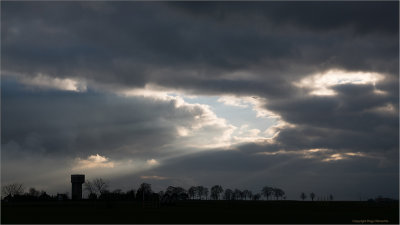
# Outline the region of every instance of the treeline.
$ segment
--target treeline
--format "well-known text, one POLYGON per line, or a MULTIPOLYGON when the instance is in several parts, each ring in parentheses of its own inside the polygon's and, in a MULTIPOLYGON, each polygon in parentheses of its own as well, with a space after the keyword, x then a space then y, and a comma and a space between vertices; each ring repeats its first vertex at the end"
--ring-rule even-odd
MULTIPOLYGON (((202 186, 193 186, 186 190, 185 188, 177 186, 169 186, 166 190, 155 192, 151 189, 151 184, 145 183, 140 184, 138 189, 132 189, 125 192, 120 189, 109 190, 109 183, 101 178, 91 180, 87 180, 84 184, 83 189, 87 194, 87 200, 93 201, 98 200, 122 200, 146 202, 155 202, 163 204, 173 203, 180 200, 251 200, 255 201, 260 200, 286 200, 285 192, 279 188, 267 186, 263 187, 257 194, 249 190, 245 190, 224 188, 220 185, 215 185, 210 188, 202 186)), ((23 184, 15 183, 13 184, 3 185, 1 190, 2 196, 2 200, 7 201, 64 201, 70 199, 69 193, 58 193, 55 195, 49 195, 45 190, 38 190, 34 188, 29 188, 26 193, 23 184)), ((313 192, 308 195, 302 192, 299 196, 303 201, 307 199, 321 201, 334 201, 333 195, 318 196, 313 192)), ((375 198, 369 198, 367 202, 384 202, 399 201, 395 199, 379 196, 375 198)))
POLYGON ((220 185, 215 185, 210 188, 202 186, 193 186, 186 190, 185 188, 177 186, 178 187, 170 186, 164 191, 156 193, 151 189, 151 185, 147 183, 142 183, 137 190, 131 189, 124 193, 119 188, 111 192, 108 189, 108 183, 99 178, 85 182, 85 190, 89 193, 88 198, 90 199, 113 198, 119 199, 128 198, 138 200, 145 200, 157 196, 162 200, 236 200, 260 200, 263 196, 267 200, 275 198, 276 200, 281 199, 286 199, 285 193, 282 189, 266 186, 262 189, 260 193, 254 193, 250 190, 230 189, 225 189, 220 185))
POLYGON ((56 200, 59 198, 63 198, 59 200, 64 200, 68 199, 68 194, 61 194, 55 195, 57 196, 47 194, 45 191, 41 190, 41 191, 37 190, 34 188, 29 188, 28 192, 24 193, 24 188, 22 184, 13 183, 15 184, 6 185, 2 187, 2 196, 3 200, 8 201, 12 200, 17 201, 36 201, 41 200, 43 201, 56 200))
MULTIPOLYGON (((254 193, 250 190, 230 189, 229 188, 225 189, 220 185, 215 185, 210 188, 202 186, 193 186, 188 189, 177 186, 170 186, 165 190, 157 192, 152 191, 151 184, 145 183, 140 184, 138 189, 132 189, 125 192, 120 189, 109 190, 109 183, 101 178, 91 180, 87 180, 84 184, 83 188, 87 195, 89 200, 122 200, 145 201, 149 201, 172 202, 180 200, 259 200, 261 199, 270 200, 274 199, 279 200, 286 199, 285 193, 282 189, 266 186, 258 193, 254 193)), ((28 192, 24 193, 24 188, 22 184, 11 184, 2 187, 2 197, 6 200, 65 200, 69 199, 69 193, 63 193, 55 195, 49 195, 44 191, 39 191, 34 188, 30 188, 28 192)))

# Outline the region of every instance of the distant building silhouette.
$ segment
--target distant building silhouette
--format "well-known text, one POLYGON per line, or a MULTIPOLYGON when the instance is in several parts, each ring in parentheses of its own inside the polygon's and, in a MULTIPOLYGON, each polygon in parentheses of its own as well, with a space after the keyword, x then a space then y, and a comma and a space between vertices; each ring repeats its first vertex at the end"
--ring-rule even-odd
POLYGON ((74 200, 78 200, 82 199, 82 185, 85 181, 85 175, 77 174, 73 174, 75 175, 71 175, 72 191, 72 199, 74 200))

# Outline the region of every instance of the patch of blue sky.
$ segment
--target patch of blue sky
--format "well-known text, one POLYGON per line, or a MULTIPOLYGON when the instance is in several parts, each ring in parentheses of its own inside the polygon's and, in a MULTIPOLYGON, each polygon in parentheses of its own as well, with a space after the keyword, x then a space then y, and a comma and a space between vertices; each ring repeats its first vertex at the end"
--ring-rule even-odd
POLYGON ((191 98, 183 97, 186 102, 194 104, 196 103, 201 104, 209 105, 213 111, 218 117, 226 119, 229 123, 239 128, 243 125, 248 125, 247 129, 257 129, 263 132, 270 127, 276 124, 276 119, 272 118, 264 117, 257 117, 257 112, 253 110, 251 104, 246 104, 248 105, 246 108, 228 105, 221 102, 218 102, 219 96, 197 96, 199 97, 191 98))

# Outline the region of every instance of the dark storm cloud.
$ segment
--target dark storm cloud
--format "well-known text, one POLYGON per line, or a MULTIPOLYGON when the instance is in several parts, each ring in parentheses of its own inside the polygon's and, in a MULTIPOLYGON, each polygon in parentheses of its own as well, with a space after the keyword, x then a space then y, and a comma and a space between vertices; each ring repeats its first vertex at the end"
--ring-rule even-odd
POLYGON ((2 141, 3 153, 11 157, 14 151, 26 152, 37 155, 79 157, 85 158, 90 155, 100 154, 116 159, 128 156, 143 157, 152 157, 155 153, 159 156, 166 154, 159 151, 162 145, 173 144, 176 137, 176 126, 188 126, 194 123, 194 117, 203 113, 202 108, 195 106, 189 109, 185 107, 175 108, 175 100, 165 101, 159 101, 137 97, 129 98, 90 91, 82 93, 42 90, 32 90, 7 79, 3 79, 2 98, 2 141))
POLYGON ((397 92, 386 95, 378 95, 374 93, 374 87, 371 85, 340 85, 334 88, 338 93, 338 97, 320 97, 322 96, 292 98, 285 100, 275 101, 271 101, 266 107, 282 116, 284 120, 297 126, 294 128, 286 128, 282 129, 277 139, 283 148, 295 149, 314 148, 327 148, 336 149, 339 151, 350 151, 372 152, 383 155, 388 154, 389 158, 398 159, 398 132, 399 122, 397 110, 398 107, 396 94, 397 92), (388 104, 392 104, 392 111, 384 111, 388 104))
POLYGON ((376 2, 351 2, 343 4, 343 2, 259 2, 255 3, 235 2, 228 4, 221 2, 194 2, 188 3, 174 2, 169 4, 170 6, 180 8, 184 11, 190 12, 194 16, 202 16, 207 19, 210 18, 217 20, 228 20, 235 16, 239 15, 243 13, 260 15, 269 19, 278 25, 293 24, 310 29, 331 30, 343 26, 352 26, 358 31, 362 33, 369 32, 384 32, 391 33, 396 32, 397 28, 396 3, 392 2, 386 5, 376 2))
POLYGON ((150 82, 200 94, 221 94, 256 95, 267 98, 271 102, 266 107, 282 116, 286 120, 295 124, 337 129, 372 130, 380 123, 397 125, 396 119, 363 111, 379 104, 390 103, 397 109, 398 84, 388 91, 389 97, 380 97, 371 93, 371 88, 361 89, 355 86, 337 88, 339 95, 333 98, 301 96, 291 82, 317 71, 336 67, 344 69, 387 72, 386 76, 398 77, 398 21, 397 2, 293 2, 255 2, 251 3, 235 2, 230 4, 209 2, 164 3, 122 2, 118 3, 100 2, 56 2, 52 3, 32 2, 27 3, 7 2, 2 6, 2 40, 3 70, 11 73, 20 73, 30 76, 40 73, 56 77, 74 77, 116 87, 138 87, 150 82), (252 76, 235 78, 233 72, 244 71, 252 76))
POLYGON ((173 159, 154 171, 155 175, 170 177, 196 177, 197 181, 211 185, 227 179, 228 185, 253 184, 257 186, 275 184, 286 189, 304 183, 303 190, 311 183, 325 191, 334 186, 339 193, 346 193, 339 187, 352 187, 354 192, 368 186, 367 195, 374 195, 380 192, 398 194, 398 172, 392 165, 398 165, 398 105, 399 41, 398 2, 167 2, 4 2, 2 6, 2 75, 24 79, 41 74, 55 78, 70 78, 87 82, 89 87, 97 87, 96 92, 78 93, 53 91, 30 92, 8 82, 2 82, 2 148, 46 153, 79 155, 84 156, 101 153, 121 158, 134 153, 127 151, 109 151, 125 145, 132 146, 143 154, 148 154, 174 139, 170 129, 186 119, 191 122, 192 112, 176 110, 171 104, 137 99, 126 99, 102 93, 101 87, 112 89, 142 87, 148 83, 199 95, 221 95, 254 96, 268 100, 263 107, 275 113, 295 127, 279 127, 274 144, 249 144, 238 147, 238 151, 211 152, 173 159), (315 96, 307 94, 308 89, 298 87, 292 84, 311 74, 336 69, 382 73, 383 79, 373 84, 339 84, 330 88, 338 94, 333 96, 315 96), (284 150, 297 151, 314 148, 326 148, 333 153, 359 152, 369 156, 333 162, 321 162, 322 158, 305 159, 294 155, 259 156, 255 153, 284 150), (377 89, 386 94, 376 94, 377 89))
MULTIPOLYGON (((398 176, 397 165, 381 164, 380 159, 367 158, 351 159, 327 162, 321 162, 319 158, 303 158, 298 155, 257 155, 248 152, 246 145, 235 151, 216 151, 198 153, 172 160, 148 173, 152 173, 162 176, 180 179, 182 184, 187 188, 193 185, 205 185, 209 187, 216 184, 220 184, 225 188, 251 189, 254 193, 260 192, 265 185, 276 186, 285 189, 289 199, 299 199, 300 193, 315 191, 320 196, 332 193, 337 199, 359 199, 359 197, 376 196, 383 191, 383 185, 386 194, 396 197, 398 193, 398 176)), ((162 186, 165 182, 153 181, 153 184, 162 186)))
MULTIPOLYGON (((278 87, 288 80, 292 80, 318 70, 333 67, 341 67, 358 70, 373 70, 396 72, 398 40, 397 23, 392 21, 398 14, 394 2, 379 3, 296 3, 292 4, 271 2, 259 3, 172 3, 168 4, 152 2, 88 3, 46 3, 34 2, 25 4, 11 3, 3 4, 3 54, 7 55, 3 61, 3 68, 10 71, 33 74, 40 72, 59 77, 82 77, 99 82, 112 83, 122 86, 142 86, 148 82, 163 83, 167 75, 171 88, 189 83, 201 92, 204 82, 212 87, 212 91, 235 92, 234 82, 230 89, 224 88, 227 84, 221 76, 239 70, 248 70, 262 79, 261 83, 267 83, 269 78, 279 75, 286 78, 275 83, 278 87), (195 82, 189 82, 195 77, 195 82)), ((292 90, 285 87, 285 93, 292 90)))
POLYGON ((397 119, 394 113, 390 116, 383 114, 367 111, 390 103, 394 104, 394 109, 398 106, 393 95, 379 95, 375 93, 373 85, 341 85, 334 88, 338 93, 338 97, 326 96, 304 96, 278 101, 272 101, 266 107, 278 112, 284 117, 286 121, 301 125, 306 124, 319 127, 324 127, 336 129, 359 130, 371 131, 375 127, 379 125, 385 126, 389 126, 395 129, 398 124, 396 124, 397 119), (290 113, 295 111, 297 113, 290 113))

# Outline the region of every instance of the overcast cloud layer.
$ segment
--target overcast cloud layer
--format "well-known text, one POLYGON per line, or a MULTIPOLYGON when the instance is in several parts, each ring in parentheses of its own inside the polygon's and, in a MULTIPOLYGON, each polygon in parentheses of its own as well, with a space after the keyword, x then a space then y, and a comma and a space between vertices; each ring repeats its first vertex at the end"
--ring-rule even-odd
POLYGON ((1 109, 2 183, 21 182, 55 191, 63 191, 69 183, 69 173, 85 173, 89 177, 103 176, 111 180, 115 188, 131 188, 146 180, 160 189, 172 184, 187 187, 198 184, 245 188, 258 192, 263 185, 281 186, 291 199, 298 199, 301 191, 325 194, 332 193, 340 199, 355 199, 382 195, 398 199, 399 133, 399 24, 398 2, 129 2, 3 2, 1 6, 2 105, 1 109), (186 99, 218 95, 220 103, 243 108, 246 103, 262 117, 275 119, 275 125, 264 131, 234 125, 222 115, 217 115, 208 104, 189 103, 186 99))

